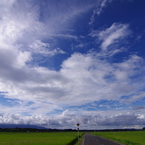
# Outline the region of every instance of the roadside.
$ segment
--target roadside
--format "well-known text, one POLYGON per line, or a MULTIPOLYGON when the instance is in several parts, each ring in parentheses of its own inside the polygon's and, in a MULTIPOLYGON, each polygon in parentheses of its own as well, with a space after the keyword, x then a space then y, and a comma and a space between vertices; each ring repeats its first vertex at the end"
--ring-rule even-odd
POLYGON ((73 145, 83 145, 84 137, 85 137, 85 133, 80 137, 79 141, 75 142, 77 143, 73 145))

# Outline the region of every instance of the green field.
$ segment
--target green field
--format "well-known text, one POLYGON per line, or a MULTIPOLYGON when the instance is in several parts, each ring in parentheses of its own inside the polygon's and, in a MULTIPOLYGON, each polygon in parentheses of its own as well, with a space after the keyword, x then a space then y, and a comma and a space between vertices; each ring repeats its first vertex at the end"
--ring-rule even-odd
POLYGON ((98 136, 101 136, 105 138, 107 138, 111 140, 113 140, 120 143, 127 145, 145 145, 145 131, 126 131, 122 132, 96 132, 91 134, 98 136))
MULTIPOLYGON (((16 132, 18 133, 10 132, 0 132, 0 145, 74 145, 77 140, 77 132, 62 132, 46 133, 32 132, 26 133, 16 132)), ((81 136, 84 133, 80 133, 81 136)))

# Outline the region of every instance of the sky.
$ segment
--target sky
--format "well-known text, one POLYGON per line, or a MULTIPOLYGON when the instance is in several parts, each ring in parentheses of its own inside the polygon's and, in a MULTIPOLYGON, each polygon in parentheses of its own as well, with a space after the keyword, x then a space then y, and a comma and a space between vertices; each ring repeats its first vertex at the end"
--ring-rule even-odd
POLYGON ((145 36, 145 1, 141 0, 48 0, 1 0, 0 3, 0 124, 27 124, 60 129, 68 128, 77 129, 76 123, 80 123, 80 129, 94 129, 137 128, 143 128, 145 125, 145 36))

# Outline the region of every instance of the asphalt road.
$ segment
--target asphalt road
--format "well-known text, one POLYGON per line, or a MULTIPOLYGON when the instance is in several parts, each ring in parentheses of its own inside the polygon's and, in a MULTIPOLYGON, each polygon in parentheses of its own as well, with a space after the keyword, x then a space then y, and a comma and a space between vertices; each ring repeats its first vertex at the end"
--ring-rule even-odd
POLYGON ((82 145, 122 145, 118 143, 112 141, 98 136, 94 136, 88 133, 86 133, 85 136, 84 141, 82 145))

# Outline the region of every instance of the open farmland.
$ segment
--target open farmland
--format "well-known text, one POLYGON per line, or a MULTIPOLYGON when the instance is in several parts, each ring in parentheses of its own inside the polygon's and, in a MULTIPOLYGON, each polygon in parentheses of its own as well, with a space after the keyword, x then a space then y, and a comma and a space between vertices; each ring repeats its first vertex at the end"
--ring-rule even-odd
POLYGON ((111 140, 113 140, 120 143, 127 145, 145 145, 145 131, 123 131, 125 132, 121 131, 123 132, 99 132, 91 133, 96 136, 101 136, 105 138, 107 138, 111 140))
MULTIPOLYGON (((57 132, 47 133, 43 133, 35 132, 37 133, 32 132, 26 133, 19 133, 21 132, 15 133, 5 132, 1 132, 0 135, 0 145, 49 145, 72 145, 76 144, 73 142, 77 141, 77 132, 57 132)), ((80 133, 81 135, 84 133, 80 133)))

